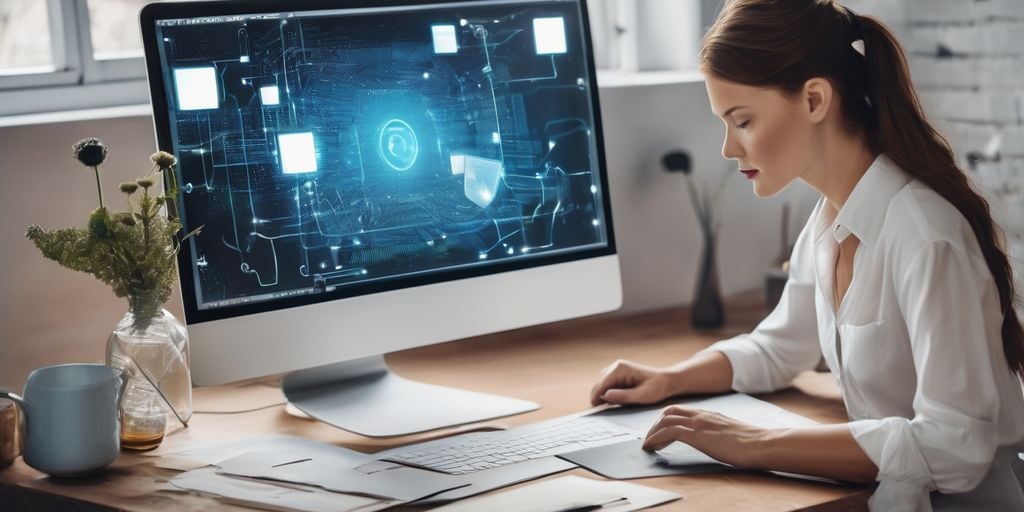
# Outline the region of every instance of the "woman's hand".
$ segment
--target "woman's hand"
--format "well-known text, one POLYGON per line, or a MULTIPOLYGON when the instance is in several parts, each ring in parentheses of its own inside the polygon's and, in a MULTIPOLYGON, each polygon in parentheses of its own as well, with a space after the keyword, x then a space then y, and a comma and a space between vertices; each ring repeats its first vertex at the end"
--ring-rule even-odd
POLYGON ((653 404, 661 401, 674 394, 671 385, 671 375, 669 371, 655 368, 624 360, 619 360, 603 370, 603 377, 592 389, 590 395, 592 405, 599 405, 604 403, 615 404, 653 404))
POLYGON ((649 431, 643 444, 644 450, 653 451, 662 449, 676 441, 681 441, 721 462, 735 466, 749 468, 759 468, 757 460, 761 442, 766 439, 768 431, 759 427, 744 423, 715 412, 676 406, 672 406, 665 409, 661 417, 649 431))

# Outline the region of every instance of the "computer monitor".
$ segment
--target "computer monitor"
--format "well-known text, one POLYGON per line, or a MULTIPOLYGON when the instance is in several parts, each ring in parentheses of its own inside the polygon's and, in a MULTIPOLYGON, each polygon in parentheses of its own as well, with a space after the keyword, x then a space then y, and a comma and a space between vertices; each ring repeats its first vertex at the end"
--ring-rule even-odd
POLYGON ((186 242, 179 255, 180 285, 192 351, 192 377, 201 386, 289 372, 281 384, 289 401, 305 413, 339 427, 368 436, 401 435, 533 410, 536 403, 413 382, 389 372, 382 355, 393 351, 614 310, 621 306, 621 288, 606 176, 596 81, 584 0, 506 0, 428 2, 375 0, 152 3, 141 11, 141 22, 158 146, 176 156, 180 198, 175 212, 188 230, 202 226, 202 234, 186 242))

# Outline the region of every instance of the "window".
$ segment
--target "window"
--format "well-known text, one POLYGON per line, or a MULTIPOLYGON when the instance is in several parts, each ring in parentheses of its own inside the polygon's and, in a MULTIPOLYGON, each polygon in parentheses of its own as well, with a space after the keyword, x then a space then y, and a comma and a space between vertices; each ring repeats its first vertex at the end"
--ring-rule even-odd
POLYGON ((109 60, 121 58, 142 57, 142 44, 138 24, 138 12, 152 0, 87 0, 93 56, 97 60, 109 60))
MULTIPOLYGON (((0 0, 0 116, 6 115, 148 103, 148 97, 138 18, 139 9, 155 0, 0 0)), ((688 71, 694 69, 701 30, 722 0, 586 0, 590 9, 595 55, 598 68, 628 73, 643 71, 688 71)), ((538 52, 557 53, 564 45, 556 18, 543 28, 549 37, 537 41, 538 52)), ((442 52, 458 52, 458 42, 448 36, 443 25, 435 28, 435 48, 442 52)), ((276 101, 272 91, 266 91, 265 101, 276 101)))
POLYGON ((596 64, 599 69, 628 73, 651 71, 690 71, 696 68, 696 56, 703 27, 707 24, 701 15, 713 11, 719 1, 697 0, 588 0, 596 64))
POLYGON ((0 73, 6 75, 53 69, 53 54, 51 46, 48 4, 35 0, 6 0, 0 4, 0 73))
POLYGON ((31 113, 144 103, 148 100, 138 15, 141 7, 155 0, 0 0, 0 115, 31 113))

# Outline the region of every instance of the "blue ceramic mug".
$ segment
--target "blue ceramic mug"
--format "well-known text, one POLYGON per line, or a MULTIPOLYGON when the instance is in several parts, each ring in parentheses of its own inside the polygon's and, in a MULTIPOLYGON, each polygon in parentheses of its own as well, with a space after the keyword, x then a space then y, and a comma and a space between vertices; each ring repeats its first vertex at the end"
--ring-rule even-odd
POLYGON ((56 476, 81 476, 100 470, 114 461, 119 453, 120 421, 119 409, 124 387, 122 371, 100 364, 63 364, 36 369, 28 376, 23 396, 0 390, 0 398, 9 398, 22 408, 23 456, 26 464, 42 472, 56 476))

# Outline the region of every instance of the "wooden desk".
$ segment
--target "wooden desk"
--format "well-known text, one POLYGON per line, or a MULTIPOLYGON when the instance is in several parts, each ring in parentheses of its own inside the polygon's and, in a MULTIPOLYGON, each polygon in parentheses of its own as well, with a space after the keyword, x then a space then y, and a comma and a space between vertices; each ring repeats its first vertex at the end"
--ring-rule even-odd
MULTIPOLYGON (((396 353, 386 358, 398 374, 422 381, 533 400, 544 406, 537 411, 490 422, 486 425, 511 426, 539 421, 588 409, 588 392, 602 369, 619 357, 657 366, 667 365, 689 356, 713 342, 750 330, 766 313, 758 292, 729 300, 727 326, 715 332, 694 332, 688 325, 688 311, 681 308, 624 316, 606 315, 519 330, 396 353)), ((175 472, 153 467, 146 455, 124 453, 104 474, 88 480, 63 481, 52 479, 26 466, 21 459, 0 472, 0 509, 63 510, 244 510, 207 497, 152 491, 175 472)), ((273 378, 239 385, 194 390, 195 413, 189 429, 173 429, 156 453, 173 452, 203 442, 277 433, 306 437, 371 452, 431 437, 424 435, 384 440, 369 439, 285 413, 281 394, 273 378), (269 408, 242 414, 206 414, 200 412, 246 410, 271 404, 269 408)), ((636 482, 684 494, 685 499, 662 507, 658 510, 770 511, 793 510, 866 510, 867 489, 814 483, 751 472, 734 472, 644 479, 636 482)), ((810 373, 800 375, 793 388, 761 397, 785 408, 822 422, 837 423, 848 419, 831 375, 810 373)), ((600 478, 578 468, 570 473, 600 478)))

